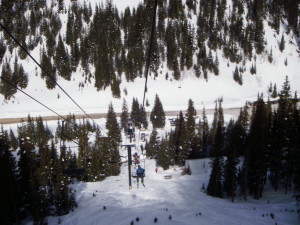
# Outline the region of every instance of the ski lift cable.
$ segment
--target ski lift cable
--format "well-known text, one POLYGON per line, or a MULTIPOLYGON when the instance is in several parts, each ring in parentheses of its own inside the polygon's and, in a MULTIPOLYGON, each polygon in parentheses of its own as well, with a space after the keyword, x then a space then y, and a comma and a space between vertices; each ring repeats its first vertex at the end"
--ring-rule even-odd
MULTIPOLYGON (((153 46, 153 42, 155 30, 156 24, 156 16, 157 10, 158 0, 155 0, 154 6, 153 9, 151 33, 150 36, 148 53, 146 65, 145 72, 145 83, 143 97, 142 109, 143 111, 142 113, 146 112, 145 107, 145 98, 147 90, 147 84, 149 71, 150 65, 151 57, 153 46)), ((145 157, 143 153, 144 168, 145 170, 145 157)), ((139 137, 137 138, 140 138, 141 132, 139 128, 139 137)), ((139 146, 138 147, 139 149, 139 146)))
POLYGON ((144 110, 145 99, 145 95, 147 91, 147 83, 149 70, 151 58, 151 55, 153 47, 153 42, 156 24, 156 15, 158 0, 155 0, 155 2, 153 10, 152 25, 151 29, 151 33, 149 42, 149 46, 147 59, 145 71, 145 84, 144 89, 143 104, 143 108, 144 110))
POLYGON ((0 21, 0 25, 3 30, 9 35, 22 50, 34 61, 41 70, 43 72, 50 78, 52 82, 58 86, 75 104, 88 118, 92 120, 94 124, 96 124, 97 127, 99 125, 91 118, 91 116, 87 114, 85 110, 67 93, 53 78, 52 75, 49 74, 37 61, 29 52, 24 46, 22 46, 20 42, 10 33, 6 27, 5 28, 1 22, 0 21))
MULTIPOLYGON (((55 114, 59 117, 63 119, 72 123, 74 122, 70 121, 66 118, 55 111, 41 102, 30 95, 24 91, 22 90, 16 85, 12 83, 6 79, 1 76, 0 75, 0 79, 3 81, 7 83, 14 88, 16 88, 16 89, 24 94, 44 107, 55 114)), ((80 146, 80 144, 79 143, 75 141, 71 138, 65 135, 64 136, 76 144, 80 146)))

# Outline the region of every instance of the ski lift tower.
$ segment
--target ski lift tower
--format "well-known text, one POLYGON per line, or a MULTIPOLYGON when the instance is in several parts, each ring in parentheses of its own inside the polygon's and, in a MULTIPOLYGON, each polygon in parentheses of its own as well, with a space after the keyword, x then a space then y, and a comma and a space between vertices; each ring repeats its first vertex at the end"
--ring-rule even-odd
POLYGON ((131 147, 135 147, 135 144, 126 144, 121 146, 125 146, 127 147, 128 155, 128 166, 129 182, 129 190, 133 189, 132 188, 131 172, 132 166, 132 160, 131 147))
POLYGON ((134 122, 130 121, 128 123, 128 128, 127 132, 129 136, 130 140, 130 143, 128 144, 125 144, 121 146, 125 146, 127 147, 128 155, 128 166, 129 182, 129 190, 133 189, 132 188, 131 172, 132 166, 132 156, 131 147, 135 147, 137 146, 133 143, 131 143, 132 142, 132 138, 134 134, 134 128, 133 123, 134 122))

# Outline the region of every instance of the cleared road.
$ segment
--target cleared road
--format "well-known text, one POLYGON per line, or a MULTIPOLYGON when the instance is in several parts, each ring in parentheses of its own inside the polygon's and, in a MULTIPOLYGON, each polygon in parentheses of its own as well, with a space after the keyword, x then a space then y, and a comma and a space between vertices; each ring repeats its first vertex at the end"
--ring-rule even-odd
MULTIPOLYGON (((20 118, 0 118, 0 124, 8 124, 19 123, 23 121, 27 121, 27 117, 24 117, 20 118)), ((239 115, 240 109, 241 108, 223 108, 224 114, 228 114, 232 115, 236 117, 239 115)), ((89 116, 94 119, 106 118, 107 113, 93 113, 89 114, 89 116)), ((58 116, 43 116, 43 121, 48 121, 61 119, 63 119, 58 116)), ((181 111, 165 111, 166 116, 173 116, 175 117, 180 114, 178 113, 181 111)), ((207 115, 212 114, 214 113, 214 109, 207 109, 206 112, 207 115)), ((75 115, 75 118, 78 119, 86 118, 86 115, 75 115)), ((202 110, 198 110, 197 114, 200 115, 202 115, 202 110)), ((116 113, 117 117, 118 116, 122 113, 116 113)), ((67 117, 67 115, 63 115, 61 116, 67 117)), ((185 113, 185 111, 182 112, 185 113)))

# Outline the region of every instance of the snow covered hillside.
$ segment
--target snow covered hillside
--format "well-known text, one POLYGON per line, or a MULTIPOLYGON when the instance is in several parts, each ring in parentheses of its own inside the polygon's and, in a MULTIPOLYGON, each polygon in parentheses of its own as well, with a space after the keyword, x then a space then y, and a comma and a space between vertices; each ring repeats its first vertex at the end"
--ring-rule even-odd
MULTIPOLYGON (((146 110, 151 110, 155 95, 158 94, 166 111, 171 110, 185 110, 189 98, 195 102, 195 106, 198 110, 202 110, 203 106, 207 108, 213 108, 215 99, 222 96, 224 97, 223 108, 240 107, 244 105, 245 101, 252 101, 256 99, 258 93, 264 93, 265 99, 269 95, 268 88, 271 83, 277 85, 278 91, 287 75, 291 84, 292 92, 299 91, 300 83, 299 71, 300 59, 297 51, 299 44, 299 38, 291 32, 287 32, 286 20, 282 22, 280 29, 279 35, 265 21, 265 40, 268 44, 264 53, 256 57, 257 74, 251 75, 250 69, 255 60, 247 61, 243 66, 247 69, 243 74, 243 86, 233 80, 233 74, 237 65, 224 58, 222 51, 217 50, 213 53, 213 57, 218 56, 220 74, 216 76, 209 72, 207 81, 202 77, 197 79, 192 70, 186 70, 182 71, 182 78, 177 81, 171 78, 166 80, 165 76, 168 70, 165 62, 158 70, 159 77, 150 76, 148 82, 148 91, 146 96, 151 106, 146 110), (279 44, 282 34, 283 34, 286 41, 284 52, 279 51, 279 44), (272 63, 268 62, 268 55, 272 48, 273 59, 272 63)), ((121 93, 121 99, 112 98, 110 89, 97 91, 93 84, 87 83, 84 88, 78 86, 84 79, 82 75, 83 71, 80 66, 76 72, 72 74, 72 82, 63 79, 59 76, 57 82, 72 96, 77 103, 89 113, 107 112, 108 104, 112 103, 116 112, 120 112, 123 98, 125 98, 130 107, 133 98, 137 98, 142 103, 145 78, 138 78, 133 82, 127 82, 123 76, 120 87, 121 93)), ((48 90, 45 86, 45 82, 37 74, 37 67, 32 60, 27 57, 22 63, 29 77, 29 85, 25 90, 27 93, 59 113, 65 114, 69 113, 82 114, 79 108, 57 87, 53 90, 48 90)), ((30 99, 22 93, 18 92, 12 100, 5 102, 3 96, 0 96, 1 105, 0 118, 26 117, 29 113, 31 116, 46 115, 52 115, 54 114, 39 104, 30 99)), ((126 6, 135 7, 143 1, 139 0, 132 0, 128 1, 118 0, 113 0, 114 4, 119 10, 119 12, 123 12, 126 6)), ((63 22, 62 33, 65 34, 67 14, 61 14, 61 19, 63 22)), ((39 48, 35 48, 32 54, 39 62, 39 56, 40 52, 39 48)), ((227 0, 227 9, 230 10, 232 6, 232 0, 227 0)), ((195 24, 197 19, 194 15, 190 20, 191 24, 195 24)), ((91 0, 85 2, 91 2, 93 6, 100 1, 91 0)), ((71 0, 65 0, 66 7, 70 4, 71 0)), ((77 1, 82 4, 85 1, 77 1)), ((242 62, 237 66, 242 66, 242 62)))
POLYGON ((264 197, 260 200, 256 200, 250 199, 246 202, 242 201, 232 203, 227 199, 212 198, 201 191, 202 184, 207 185, 209 177, 210 167, 207 159, 198 160, 194 163, 199 167, 205 166, 208 172, 203 174, 181 175, 182 170, 178 166, 165 171, 158 167, 158 173, 155 173, 155 160, 146 159, 145 166, 146 172, 145 183, 146 187, 141 187, 137 189, 135 180, 133 180, 133 186, 132 190, 128 190, 128 168, 125 162, 123 165, 120 176, 110 177, 102 182, 88 183, 76 183, 72 186, 76 191, 76 199, 78 203, 78 207, 70 214, 60 217, 54 217, 48 218, 48 224, 52 225, 60 223, 66 225, 80 225, 85 224, 94 225, 98 224, 105 225, 124 225, 136 224, 145 225, 154 224, 155 217, 157 220, 157 224, 188 225, 195 225, 193 224, 205 225, 209 224, 216 225, 258 225, 275 224, 294 225, 299 222, 294 201, 291 197, 291 193, 287 194, 277 193, 271 190, 265 192, 264 197), (172 179, 164 179, 164 175, 172 175, 172 179))

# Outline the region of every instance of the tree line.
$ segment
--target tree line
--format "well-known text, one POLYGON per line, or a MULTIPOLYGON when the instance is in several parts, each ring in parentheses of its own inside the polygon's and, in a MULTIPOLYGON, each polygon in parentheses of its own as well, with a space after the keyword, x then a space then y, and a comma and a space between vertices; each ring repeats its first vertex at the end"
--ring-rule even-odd
MULTIPOLYGON (((79 84, 81 88, 94 81, 93 85, 100 91, 110 87, 113 97, 121 97, 120 84, 123 76, 129 81, 133 81, 138 77, 142 77, 145 66, 147 49, 150 34, 153 0, 146 0, 135 8, 126 8, 123 12, 119 12, 109 0, 104 4, 97 4, 94 8, 85 1, 81 4, 74 0, 67 8, 64 0, 50 2, 52 7, 48 8, 45 0, 22 1, 18 0, 11 1, 3 0, 0 6, 2 23, 19 41, 29 51, 39 49, 39 60, 42 67, 47 71, 47 75, 40 71, 36 71, 45 81, 47 88, 51 89, 55 88, 55 83, 58 77, 71 81, 73 72, 80 70, 85 81, 79 84), (64 26, 62 15, 68 17, 64 26)), ((154 76, 159 76, 158 70, 160 66, 166 65, 173 79, 180 80, 182 70, 193 70, 196 77, 201 77, 208 80, 208 73, 219 75, 219 60, 217 56, 219 51, 223 52, 224 57, 229 61, 236 64, 236 70, 232 71, 233 79, 242 86, 243 82, 242 74, 247 70, 244 62, 251 60, 253 65, 250 69, 251 74, 256 74, 255 55, 265 53, 271 63, 273 55, 272 49, 268 48, 265 38, 264 21, 268 21, 269 25, 280 35, 282 20, 287 19, 288 25, 288 31, 292 30, 299 36, 299 22, 297 18, 299 14, 299 1, 265 0, 244 1, 240 0, 233 1, 232 8, 227 9, 227 0, 203 0, 199 1, 189 0, 184 4, 181 0, 168 1, 158 0, 157 27, 154 38, 150 69, 154 76), (193 22, 193 17, 197 17, 197 24, 193 22)), ((23 89, 27 87, 28 75, 23 70, 20 64, 27 56, 5 32, 0 37, 0 58, 4 78, 23 89), (13 71, 10 67, 13 60, 17 65, 13 71), (19 59, 11 60, 12 55, 17 55, 19 59)), ((16 88, 2 82, 0 86, 0 91, 8 101, 15 94, 16 88)), ((278 39, 278 48, 284 52, 285 42, 283 34, 278 39)))
MULTIPOLYGON (((58 120, 55 132, 39 117, 33 118, 28 115, 27 120, 20 123, 16 131, 17 135, 11 129, 8 131, 1 128, 0 139, 0 177, 1 181, 0 206, 0 218, 1 224, 8 224, 17 223, 30 216, 35 224, 47 224, 46 216, 60 216, 68 213, 77 207, 74 192, 70 186, 74 179, 85 182, 103 181, 106 177, 119 175, 121 164, 119 151, 122 140, 122 128, 127 133, 128 122, 131 118, 135 123, 137 128, 148 127, 147 115, 137 99, 133 99, 132 107, 130 114, 124 98, 122 114, 118 122, 112 103, 108 107, 105 129, 101 129, 96 123, 92 124, 86 119, 76 120, 74 115, 69 115, 62 121, 58 120), (68 143, 77 148, 66 147, 68 143)), ((160 114, 164 114, 161 103, 157 95, 151 119, 154 127, 163 127, 160 114)))
POLYGON ((98 127, 85 120, 79 123, 75 119, 74 115, 69 115, 64 122, 58 120, 58 125, 54 133, 43 121, 41 117, 34 119, 28 116, 27 121, 23 121, 17 128, 17 137, 12 130, 7 131, 2 128, 0 134, 0 177, 1 181, 0 206, 0 220, 1 224, 13 224, 18 223, 26 218, 31 218, 34 224, 47 224, 46 216, 62 216, 74 210, 77 206, 75 198, 74 191, 70 186, 74 178, 80 181, 102 181, 106 176, 118 175, 120 171, 120 159, 118 146, 121 140, 120 133, 116 132, 118 124, 111 105, 108 112, 106 129, 109 136, 104 138, 98 127), (65 146, 66 142, 76 144, 76 151, 65 146))
POLYGON ((223 99, 219 98, 216 102, 213 122, 209 125, 204 108, 198 123, 196 123, 196 111, 193 101, 189 100, 185 116, 181 110, 176 120, 175 128, 168 132, 158 141, 156 128, 154 128, 145 146, 147 157, 156 156, 157 164, 167 170, 172 165, 184 166, 186 159, 194 159, 210 157, 212 170, 206 189, 207 194, 216 197, 230 197, 233 201, 236 196, 240 195, 247 199, 248 194, 257 199, 262 197, 265 184, 269 181, 275 191, 282 189, 286 191, 291 190, 295 192, 300 191, 300 178, 299 174, 300 168, 300 113, 297 94, 292 96, 287 76, 279 94, 275 108, 269 99, 266 103, 262 94, 258 94, 257 100, 252 103, 248 103, 242 108, 236 122, 232 119, 225 125, 222 105, 223 99))

